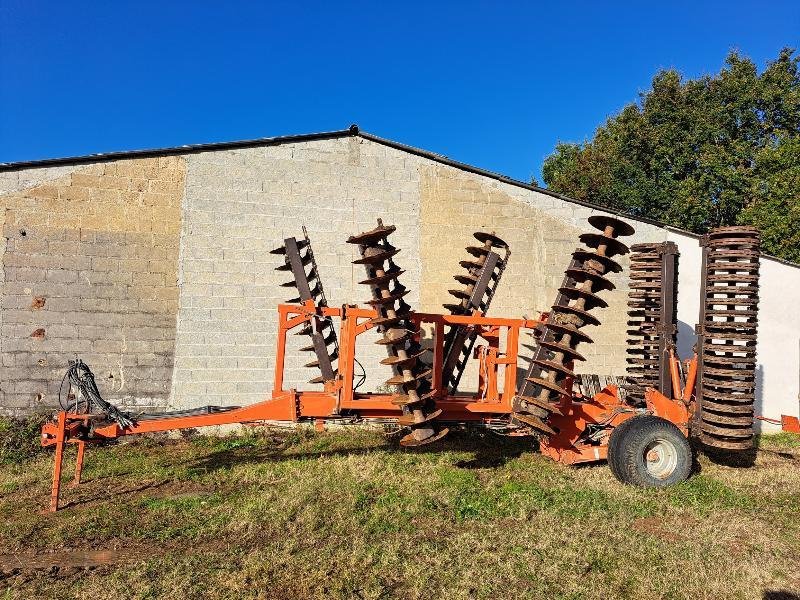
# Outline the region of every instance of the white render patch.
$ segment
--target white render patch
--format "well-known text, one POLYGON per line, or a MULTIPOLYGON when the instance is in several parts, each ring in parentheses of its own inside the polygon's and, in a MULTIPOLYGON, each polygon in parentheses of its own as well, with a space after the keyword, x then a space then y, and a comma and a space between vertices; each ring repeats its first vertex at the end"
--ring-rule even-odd
MULTIPOLYGON (((797 416, 800 403, 800 308, 800 269, 794 268, 773 259, 762 257, 760 264, 760 277, 756 383, 756 395, 755 414, 779 420, 781 415, 797 416)), ((779 426, 766 422, 761 426, 767 430, 776 430, 779 426)))

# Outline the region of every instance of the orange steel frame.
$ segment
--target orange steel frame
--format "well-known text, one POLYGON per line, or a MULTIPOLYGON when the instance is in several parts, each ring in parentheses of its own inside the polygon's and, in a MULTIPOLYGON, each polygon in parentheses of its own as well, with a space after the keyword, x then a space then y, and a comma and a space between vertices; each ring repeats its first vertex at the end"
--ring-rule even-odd
MULTIPOLYGON (((618 387, 609 385, 591 398, 565 394, 560 398, 559 409, 562 415, 552 414, 547 422, 559 433, 545 438, 540 441, 540 451, 554 460, 567 464, 607 460, 609 438, 613 429, 626 420, 642 412, 622 402, 618 395, 618 387), (602 426, 595 437, 589 437, 585 434, 591 425, 602 426)), ((665 419, 676 425, 684 435, 689 436, 689 422, 694 404, 694 386, 697 369, 697 358, 692 358, 687 364, 686 384, 682 386, 680 380, 680 366, 674 351, 670 350, 669 363, 674 398, 668 398, 653 388, 649 388, 644 392, 647 412, 665 419)))
MULTIPOLYGON (((59 412, 56 421, 42 427, 42 446, 55 446, 55 461, 49 511, 59 510, 63 454, 67 443, 77 444, 78 450, 73 485, 80 484, 86 443, 115 439, 123 436, 218 425, 264 421, 298 421, 311 418, 319 426, 323 419, 349 418, 378 419, 398 419, 402 414, 401 408, 391 402, 392 394, 358 393, 353 389, 357 337, 373 328, 370 322, 377 314, 374 310, 345 305, 340 308, 318 307, 311 300, 301 304, 282 304, 278 306, 279 324, 277 339, 275 378, 271 399, 229 411, 141 420, 128 427, 106 422, 94 424, 99 415, 59 412), (293 329, 315 319, 339 319, 339 372, 334 380, 326 382, 322 391, 301 391, 283 388, 287 334, 293 329)), ((421 327, 432 329, 432 386, 437 392, 437 407, 443 410, 440 421, 488 423, 512 414, 512 401, 516 391, 518 349, 521 330, 533 330, 545 319, 518 319, 486 317, 477 312, 469 317, 416 312, 413 319, 421 327), (445 326, 464 325, 474 328, 485 343, 474 352, 479 362, 478 392, 449 395, 441 383, 445 326)), ((559 433, 539 443, 541 451, 555 460, 569 464, 604 460, 607 456, 607 442, 611 429, 638 413, 619 399, 617 387, 610 385, 592 398, 564 394, 558 407, 562 415, 551 415, 550 422, 559 433), (590 425, 599 425, 601 436, 590 439, 585 437, 590 425)), ((646 399, 649 411, 670 420, 687 433, 696 365, 694 359, 690 364, 685 388, 681 397, 670 399, 653 390, 647 390, 646 399)), ((671 368, 674 380, 679 380, 677 359, 671 355, 671 368)))

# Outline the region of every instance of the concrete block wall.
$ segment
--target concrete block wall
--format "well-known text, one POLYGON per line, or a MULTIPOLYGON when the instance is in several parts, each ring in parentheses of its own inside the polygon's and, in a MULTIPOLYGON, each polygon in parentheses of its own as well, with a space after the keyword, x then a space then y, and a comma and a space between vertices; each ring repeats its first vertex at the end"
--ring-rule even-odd
POLYGON ((56 405, 62 377, 69 360, 78 355, 93 368, 101 392, 109 399, 136 410, 163 409, 170 391, 178 294, 177 281, 178 239, 184 163, 180 156, 141 160, 119 161, 75 168, 4 174, 5 193, 0 196, 0 214, 3 220, 0 368, 0 406, 5 413, 18 414, 56 405))
MULTIPOLYGON (((207 405, 242 405, 268 398, 272 392, 277 324, 276 305, 292 297, 292 289, 279 287, 287 277, 274 269, 282 260, 268 252, 307 226, 330 305, 358 304, 369 298, 369 289, 356 283, 365 277, 363 267, 351 265, 358 249, 345 243, 348 236, 374 227, 378 216, 399 228, 390 240, 402 250, 396 261, 406 271, 400 281, 412 291, 406 300, 419 310, 437 312, 446 301, 474 230, 492 230, 511 244, 512 256, 489 314, 534 317, 551 305, 570 257, 594 209, 360 136, 347 135, 333 138, 169 154, 58 167, 0 171, 0 257, 0 331, 0 412, 20 414, 39 406, 52 406, 67 360, 77 352, 94 368, 104 395, 123 404, 161 409, 207 405)), ((800 323, 791 317, 800 288, 800 269, 764 258, 759 350, 761 411, 768 416, 798 414, 800 323)), ((626 271, 611 278, 618 288, 604 295, 611 306, 595 311, 602 324, 588 330, 596 343, 580 348, 588 360, 577 365, 578 372, 620 376, 625 371, 626 271)), ((679 275, 679 352, 685 357, 691 354, 699 291, 699 246, 695 237, 629 219, 637 231, 627 243, 676 240, 682 254, 679 275)), ((307 340, 288 336, 285 388, 308 389, 316 371, 302 366, 314 357, 298 350, 307 340)), ((368 372, 364 390, 377 389, 391 372, 377 363, 386 355, 372 334, 359 337, 358 357, 368 372)), ((463 390, 475 386, 474 371, 464 380, 463 390)), ((618 259, 627 270, 627 257, 618 259)))
MULTIPOLYGON (((437 257, 423 262, 422 311, 442 311, 441 303, 453 301, 446 289, 460 286, 451 277, 463 270, 458 263, 468 257, 464 247, 475 244, 473 233, 478 230, 493 231, 511 245, 509 262, 489 311, 490 315, 537 317, 552 305, 574 250, 581 245, 579 235, 594 230, 586 219, 597 211, 547 195, 463 171, 450 166, 427 165, 422 172, 421 207, 422 257, 437 257)), ((588 361, 576 364, 576 372, 618 376, 626 371, 625 338, 628 284, 625 275, 628 257, 616 257, 625 270, 620 274, 609 275, 617 289, 602 295, 609 303, 609 308, 594 310, 602 325, 586 329, 595 343, 581 345, 581 351, 588 361)), ((665 240, 666 231, 646 223, 634 222, 636 233, 624 240, 628 244, 665 240)))
MULTIPOLYGON (((418 169, 406 167, 406 155, 355 136, 341 139, 198 154, 187 158, 187 175, 181 243, 181 291, 172 406, 183 407, 204 404, 246 404, 267 398, 272 389, 277 326, 276 305, 294 296, 294 288, 279 287, 291 277, 275 270, 283 258, 268 253, 288 237, 302 237, 302 225, 307 227, 330 306, 361 303, 371 297, 368 287, 356 283, 365 278, 363 266, 353 264, 358 248, 345 242, 350 235, 374 228, 378 217, 399 228, 390 241, 403 250, 396 260, 406 270, 401 282, 412 290, 408 302, 418 305, 420 284, 418 169)), ((302 366, 314 359, 312 353, 299 351, 309 338, 289 335, 284 388, 310 389, 308 383, 319 371, 302 366)), ((374 334, 359 337, 359 359, 369 373, 365 389, 374 389, 392 374, 389 368, 378 364, 386 352, 374 343, 374 334)))
MULTIPOLYGON (((437 312, 451 298, 447 293, 475 230, 491 229, 510 243, 513 255, 490 314, 533 317, 551 304, 579 235, 589 229, 586 220, 593 210, 431 162, 417 156, 356 137, 310 143, 206 153, 187 157, 187 177, 181 245, 181 290, 175 372, 171 405, 180 408, 202 404, 245 404, 265 398, 272 389, 277 321, 274 307, 294 294, 279 285, 287 275, 273 270, 282 260, 268 253, 286 237, 301 235, 301 225, 307 226, 330 305, 362 303, 370 293, 356 282, 364 277, 363 267, 352 265, 356 249, 344 242, 350 234, 374 227, 378 216, 399 228, 390 240, 403 250, 396 260, 406 271, 400 281, 412 291, 406 300, 423 311, 437 312)), ((604 323, 595 335, 596 344, 585 347, 588 362, 577 367, 581 373, 620 374, 625 368, 626 281, 618 276, 619 289, 608 295, 611 306, 601 317, 604 323)), ((318 373, 302 366, 314 358, 298 349, 307 339, 289 336, 284 388, 308 388, 307 382, 318 373)), ((359 359, 369 375, 364 389, 374 389, 392 374, 389 368, 377 364, 386 351, 372 344, 374 336, 359 337, 359 359)), ((632 241, 664 240, 666 231, 641 223, 632 241)), ((470 372, 461 389, 474 388, 477 372, 470 372)))

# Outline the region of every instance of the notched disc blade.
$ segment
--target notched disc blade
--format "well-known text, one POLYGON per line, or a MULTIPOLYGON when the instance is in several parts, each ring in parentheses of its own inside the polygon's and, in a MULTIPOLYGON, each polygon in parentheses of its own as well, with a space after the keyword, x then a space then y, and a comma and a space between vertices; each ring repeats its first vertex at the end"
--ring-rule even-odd
POLYGON ((606 227, 613 227, 615 235, 619 237, 624 236, 629 236, 634 234, 635 230, 631 225, 626 222, 611 216, 605 215, 591 215, 588 219, 589 224, 601 231, 605 231, 606 227))
POLYGON ((461 267, 472 270, 475 269, 481 269, 483 266, 483 261, 477 260, 463 260, 458 263, 461 267))
POLYGON ((548 321, 545 326, 545 330, 552 330, 554 333, 562 335, 570 335, 573 340, 588 343, 592 343, 592 338, 575 327, 568 324, 562 324, 548 321))
POLYGON ((592 281, 593 292, 604 290, 612 291, 615 287, 615 285, 603 276, 584 269, 567 269, 565 272, 566 275, 577 282, 583 283, 584 281, 592 281))
POLYGON ((443 438, 449 433, 449 429, 443 428, 436 433, 422 440, 418 440, 414 437, 414 433, 413 431, 400 440, 400 445, 407 447, 415 447, 424 445, 435 442, 443 438))
POLYGON ((525 379, 534 384, 545 388, 561 395, 566 394, 566 390, 557 383, 544 379, 536 377, 530 377, 525 379))
POLYGON ((483 246, 469 246, 464 249, 471 255, 477 257, 482 257, 488 254, 492 250, 483 246))
POLYGON ((379 226, 371 230, 351 236, 347 239, 347 243, 364 245, 374 243, 384 239, 396 230, 396 227, 392 225, 386 226, 379 223, 379 226))
POLYGON ((462 304, 446 303, 442 305, 445 309, 454 314, 461 314, 467 310, 462 304))
POLYGON ((557 353, 562 353, 574 360, 585 361, 586 359, 572 347, 554 342, 555 341, 540 340, 538 344, 550 351, 557 353))
POLYGON ((410 320, 412 312, 408 311, 396 310, 394 316, 378 317, 371 320, 370 323, 375 326, 391 327, 404 321, 410 320))
POLYGON ((568 368, 562 364, 552 361, 538 359, 531 361, 544 369, 558 372, 565 376, 572 377, 574 378, 575 374, 568 368))
POLYGON ((472 293, 466 290, 456 289, 448 289, 448 293, 457 298, 462 299, 469 299, 472 293))
POLYGON ((517 397, 524 402, 541 408, 549 413, 552 413, 563 417, 562 411, 555 405, 535 397, 518 395, 517 397))
POLYGON ((477 275, 465 274, 460 274, 453 276, 453 279, 462 284, 467 285, 472 285, 477 282, 478 278, 477 275))
POLYGON ((600 323, 599 319, 587 311, 571 305, 560 306, 555 304, 552 308, 552 313, 567 313, 572 314, 578 317, 582 320, 584 325, 599 325, 600 323))
POLYGON ((396 268, 390 270, 379 276, 377 275, 367 279, 360 281, 359 284, 370 285, 381 285, 392 281, 392 280, 397 278, 405 272, 403 269, 396 268))
POLYGON ((578 250, 573 253, 573 257, 582 263, 589 261, 596 261, 602 263, 606 271, 615 273, 623 271, 621 265, 612 259, 606 256, 597 253, 584 250, 578 250))
POLYGON ((402 374, 396 375, 391 378, 385 382, 388 385, 400 385, 404 383, 410 383, 416 381, 424 380, 430 378, 432 371, 428 369, 427 371, 417 374, 412 373, 408 375, 402 374))
POLYGON ((393 257, 399 253, 400 249, 389 247, 373 247, 367 249, 360 259, 353 261, 353 264, 368 264, 372 265, 381 263, 393 257))
POLYGON ((493 247, 504 249, 508 248, 508 244, 500 238, 492 233, 478 231, 473 234, 475 239, 482 243, 490 242, 493 247))
POLYGON ((413 364, 428 351, 424 350, 417 353, 406 357, 394 356, 388 357, 381 360, 380 364, 392 366, 399 366, 397 367, 413 364))
POLYGON ((402 328, 391 328, 384 332, 384 336, 379 340, 376 343, 380 345, 389 345, 403 343, 413 337, 415 333, 414 331, 402 328))
POLYGON ((412 406, 416 404, 420 404, 424 402, 423 398, 416 396, 412 396, 404 394, 400 394, 393 397, 390 402, 394 405, 404 407, 408 406, 412 406))
POLYGON ((387 296, 383 296, 379 298, 374 298, 367 301, 367 304, 374 306, 384 306, 388 304, 394 304, 394 302, 402 298, 410 293, 410 290, 402 290, 393 293, 387 296))
POLYGON ((591 310, 595 308, 605 308, 609 305, 604 299, 589 291, 586 291, 580 288, 570 287, 561 287, 558 291, 571 300, 584 299, 586 310, 591 310))
POLYGON ((537 417, 532 415, 527 415, 519 413, 515 413, 514 418, 538 431, 547 435, 555 435, 556 433, 552 428, 537 417))
POLYGON ((404 415, 398 418, 398 424, 402 426, 407 426, 420 425, 431 422, 437 418, 443 413, 442 409, 437 409, 429 414, 424 416, 422 420, 418 421, 415 420, 414 414, 404 415))
POLYGON ((623 255, 629 252, 628 247, 623 243, 614 238, 606 236, 602 234, 584 233, 579 236, 580 241, 588 247, 597 249, 605 245, 605 255, 610 257, 617 255, 623 255))

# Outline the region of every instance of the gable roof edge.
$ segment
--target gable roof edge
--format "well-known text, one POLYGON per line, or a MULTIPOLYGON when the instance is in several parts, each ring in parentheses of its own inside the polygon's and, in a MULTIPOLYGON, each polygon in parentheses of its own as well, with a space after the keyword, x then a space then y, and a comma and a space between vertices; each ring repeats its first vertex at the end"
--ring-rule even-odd
POLYGON ((624 218, 636 220, 697 238, 702 237, 697 234, 679 229, 645 217, 634 216, 597 204, 572 198, 559 193, 514 179, 508 176, 454 160, 446 156, 397 142, 358 130, 358 136, 384 145, 438 162, 464 171, 483 176, 517 187, 544 194, 561 200, 588 208, 619 216, 624 218))
MULTIPOLYGON (((666 224, 650 218, 633 215, 597 204, 572 198, 559 193, 514 179, 508 176, 457 161, 443 155, 410 146, 371 134, 357 129, 356 134, 362 138, 446 165, 468 172, 490 178, 513 186, 547 195, 567 202, 618 216, 622 218, 646 223, 682 235, 699 240, 703 236, 693 232, 666 224)), ((800 268, 799 264, 767 254, 761 254, 762 258, 774 261, 795 268, 800 268)))
POLYGON ((29 161, 11 162, 0 163, 0 172, 12 171, 22 169, 104 162, 125 159, 150 158, 162 156, 180 155, 264 146, 340 138, 359 134, 357 126, 352 126, 348 129, 314 133, 278 136, 236 141, 204 143, 161 148, 108 152, 77 156, 34 160, 29 161))

